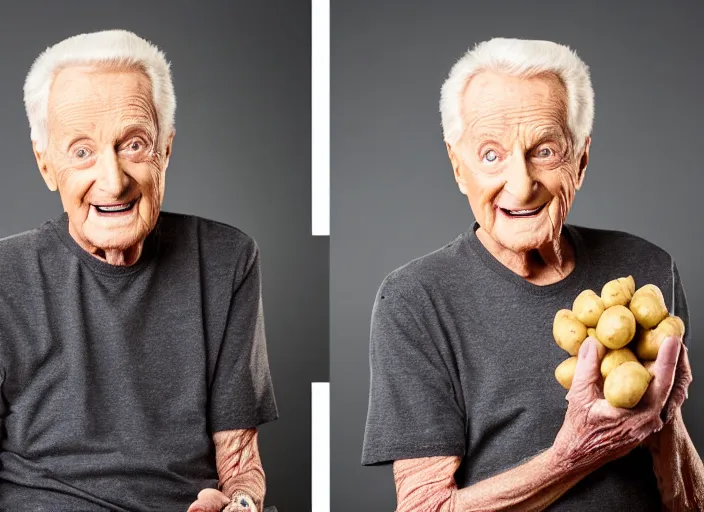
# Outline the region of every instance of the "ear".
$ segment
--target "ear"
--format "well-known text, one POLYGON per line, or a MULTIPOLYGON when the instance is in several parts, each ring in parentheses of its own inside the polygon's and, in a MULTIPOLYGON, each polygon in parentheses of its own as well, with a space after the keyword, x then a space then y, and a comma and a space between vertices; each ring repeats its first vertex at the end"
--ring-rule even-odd
POLYGON ((49 167, 46 158, 46 149, 42 152, 38 151, 36 141, 32 141, 33 150, 36 161, 41 174, 49 190, 53 192, 57 190, 58 188, 56 177, 54 172, 49 167))
POLYGON ((168 167, 169 162, 172 151, 173 140, 175 136, 175 131, 173 131, 167 140, 166 145, 164 149, 164 160, 163 171, 165 171, 168 167))
POLYGON ((463 195, 467 195, 466 189, 467 189, 465 181, 463 176, 461 172, 461 159, 455 152, 450 144, 446 142, 446 147, 448 154, 453 170, 455 179, 458 185, 459 190, 463 195))
POLYGON ((584 180, 589 159, 589 155, 591 140, 591 136, 588 136, 585 141, 583 153, 580 158, 577 180, 576 188, 578 191, 581 187, 584 180))

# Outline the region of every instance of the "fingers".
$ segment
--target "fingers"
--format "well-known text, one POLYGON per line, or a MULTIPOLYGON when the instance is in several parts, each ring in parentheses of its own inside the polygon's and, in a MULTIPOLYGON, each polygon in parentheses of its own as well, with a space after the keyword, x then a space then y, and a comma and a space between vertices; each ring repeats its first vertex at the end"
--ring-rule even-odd
POLYGON ((567 396, 568 401, 577 397, 581 400, 588 402, 598 398, 598 392, 601 375, 600 370, 600 364, 606 352, 606 348, 594 338, 588 337, 582 344, 579 351, 577 364, 573 381, 567 396))
POLYGON ((222 508, 230 503, 230 499, 223 493, 215 489, 203 489, 198 495, 198 499, 190 505, 187 512, 220 512, 222 508))
POLYGON ((656 409, 659 413, 665 405, 672 390, 681 350, 681 343, 679 339, 674 337, 668 337, 663 342, 659 349, 657 359, 651 368, 653 378, 644 397, 644 402, 649 408, 656 409))

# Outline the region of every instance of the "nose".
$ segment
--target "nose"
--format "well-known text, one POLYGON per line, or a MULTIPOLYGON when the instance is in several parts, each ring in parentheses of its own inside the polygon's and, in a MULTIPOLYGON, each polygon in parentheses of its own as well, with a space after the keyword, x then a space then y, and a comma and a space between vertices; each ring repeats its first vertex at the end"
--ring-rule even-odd
POLYGON ((538 187, 538 182, 534 180, 527 165, 525 155, 521 152, 514 152, 512 157, 504 172, 506 180, 504 190, 510 194, 520 206, 530 203, 538 187))
POLYGON ((100 155, 97 167, 98 171, 97 184, 101 191, 115 198, 120 198, 129 186, 130 181, 130 177, 123 169, 115 151, 114 148, 109 148, 100 155))

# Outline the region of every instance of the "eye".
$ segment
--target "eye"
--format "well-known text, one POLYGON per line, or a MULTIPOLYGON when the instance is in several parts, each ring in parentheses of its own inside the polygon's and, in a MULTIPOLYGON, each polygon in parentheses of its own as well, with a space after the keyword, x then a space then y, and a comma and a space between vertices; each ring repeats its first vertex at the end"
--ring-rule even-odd
POLYGON ((491 163, 495 162, 498 158, 498 156, 494 150, 488 150, 484 155, 482 161, 484 162, 491 163))
POLYGON ((140 139, 133 139, 126 145, 126 149, 129 151, 136 152, 140 151, 144 149, 145 145, 140 139))
POLYGON ((547 147, 542 147, 544 148, 540 148, 537 152, 536 155, 541 158, 549 158, 555 155, 554 151, 551 148, 547 147))
POLYGON ((83 160, 89 157, 91 153, 88 149, 84 147, 81 147, 74 151, 74 155, 77 159, 82 160, 83 160))

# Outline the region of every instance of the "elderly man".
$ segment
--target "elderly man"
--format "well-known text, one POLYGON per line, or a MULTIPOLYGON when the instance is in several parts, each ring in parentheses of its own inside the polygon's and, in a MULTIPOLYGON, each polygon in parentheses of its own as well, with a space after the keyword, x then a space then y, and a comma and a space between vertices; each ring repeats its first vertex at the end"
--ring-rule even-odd
POLYGON ((690 327, 687 306, 677 267, 668 253, 641 238, 621 232, 591 229, 564 224, 572 202, 584 179, 588 161, 593 114, 593 93, 587 67, 570 49, 552 42, 496 39, 477 45, 456 63, 442 89, 441 110, 445 142, 458 187, 468 200, 476 221, 469 230, 444 247, 396 270, 384 280, 376 298, 371 329, 371 391, 362 463, 367 465, 393 462, 399 512, 519 510, 610 511, 704 510, 704 469, 685 428, 680 411, 691 377, 684 340, 667 338, 651 371, 654 377, 641 403, 633 410, 611 407, 602 397, 599 365, 606 349, 591 336, 581 344, 575 376, 567 400, 552 371, 567 356, 553 341, 551 329, 556 310, 571 307, 576 294, 585 289, 600 290, 607 281, 631 274, 639 285, 654 283, 663 291, 668 307, 690 327))
POLYGON ((25 82, 25 100, 36 161, 48 189, 59 192, 65 213, 36 229, 0 241, 0 422, 0 510, 50 510, 177 511, 262 510, 266 484, 257 448, 257 426, 278 417, 267 361, 261 299, 259 253, 254 241, 236 228, 196 217, 161 212, 166 171, 173 147, 175 100, 168 62, 157 48, 128 31, 109 31, 73 36, 44 51, 34 63, 25 82))

